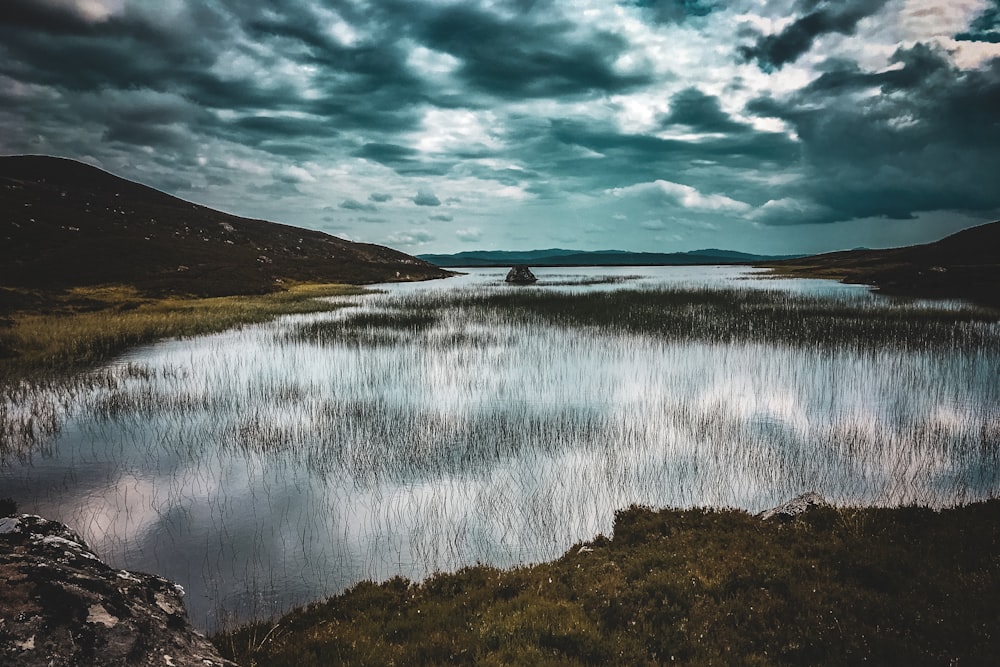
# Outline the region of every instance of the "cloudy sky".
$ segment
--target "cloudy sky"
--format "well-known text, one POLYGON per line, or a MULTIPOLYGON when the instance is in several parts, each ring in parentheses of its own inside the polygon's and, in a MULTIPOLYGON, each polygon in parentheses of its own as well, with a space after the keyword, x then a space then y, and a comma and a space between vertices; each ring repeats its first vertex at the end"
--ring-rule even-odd
POLYGON ((927 241, 1000 215, 1000 0, 123 0, 4 0, 0 20, 0 154, 37 153, 74 157, 197 202, 235 213, 319 229, 350 239, 385 244, 413 253, 559 247, 669 251, 716 247, 756 252, 812 252, 861 246, 880 247, 927 241))

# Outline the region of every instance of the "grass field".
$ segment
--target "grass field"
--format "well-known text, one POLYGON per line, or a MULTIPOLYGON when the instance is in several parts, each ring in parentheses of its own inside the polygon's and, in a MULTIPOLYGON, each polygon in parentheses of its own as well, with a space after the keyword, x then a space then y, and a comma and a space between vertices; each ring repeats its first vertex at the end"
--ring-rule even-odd
POLYGON ((361 288, 343 285, 302 284, 292 286, 284 291, 261 295, 202 298, 150 298, 126 286, 77 288, 57 293, 20 292, 1 288, 7 302, 16 303, 5 321, 0 321, 0 385, 40 376, 67 376, 106 361, 130 348, 168 338, 197 336, 225 330, 240 325, 261 322, 284 314, 326 311, 336 307, 320 298, 360 293, 361 288))
POLYGON ((381 665, 632 665, 683 664, 798 665, 893 664, 906 665, 991 664, 1000 649, 1000 560, 1000 502, 993 501, 940 512, 917 508, 853 509, 816 508, 793 520, 764 520, 737 510, 652 510, 636 506, 617 512, 613 535, 574 546, 555 562, 507 570, 478 565, 416 583, 399 578, 382 583, 362 582, 343 594, 292 613, 274 623, 260 623, 213 637, 222 653, 246 666, 381 665))

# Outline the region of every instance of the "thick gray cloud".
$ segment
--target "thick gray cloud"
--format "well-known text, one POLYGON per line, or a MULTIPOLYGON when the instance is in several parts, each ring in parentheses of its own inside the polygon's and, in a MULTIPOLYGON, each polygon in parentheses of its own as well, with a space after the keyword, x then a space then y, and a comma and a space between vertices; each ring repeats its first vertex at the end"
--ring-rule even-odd
POLYGON ((862 19, 878 12, 887 0, 802 0, 798 5, 809 11, 778 33, 760 36, 754 45, 741 47, 738 51, 745 60, 757 61, 762 69, 778 69, 795 60, 811 49, 815 40, 821 35, 829 33, 852 34, 862 19))
POLYGON ((979 70, 961 71, 950 64, 944 51, 918 45, 897 51, 892 60, 897 67, 881 72, 866 72, 853 63, 831 63, 831 69, 785 100, 762 98, 750 104, 751 109, 768 116, 778 116, 793 125, 800 139, 807 174, 795 194, 821 205, 820 221, 831 221, 872 216, 911 218, 921 211, 948 209, 990 210, 1000 206, 1000 190, 991 185, 1000 171, 1000 127, 996 110, 1000 108, 1000 59, 979 70), (859 93, 877 88, 879 94, 858 98, 859 93))
POLYGON ((645 9, 654 20, 661 23, 680 23, 692 17, 700 17, 705 16, 718 9, 721 3, 710 0, 633 0, 628 4, 645 9))
POLYGON ((450 54, 461 62, 458 76, 475 90, 502 97, 543 97, 587 94, 595 91, 616 92, 649 82, 648 76, 617 73, 613 67, 614 60, 625 51, 626 43, 622 38, 610 33, 594 30, 581 34, 570 21, 541 19, 529 13, 505 18, 469 5, 446 5, 439 10, 420 16, 425 20, 414 22, 414 35, 431 48, 450 54))
POLYGON ((984 8, 981 14, 970 24, 969 29, 958 34, 955 38, 961 41, 1000 43, 1000 0, 991 0, 991 4, 984 8))
POLYGON ((939 231, 925 219, 979 221, 1000 216, 1000 200, 991 177, 1000 172, 998 2, 985 0, 944 7, 930 1, 790 0, 762 5, 748 0, 579 0, 520 0, 504 3, 481 0, 288 0, 254 3, 237 0, 7 0, 0 15, 0 153, 51 153, 86 160, 118 173, 231 212, 343 232, 355 239, 446 251, 474 241, 491 247, 550 246, 572 236, 597 248, 672 249, 725 245, 754 251, 824 249, 821 243, 870 244, 867 229, 939 231), (821 230, 822 226, 851 229, 855 239, 821 230), (415 214, 414 206, 428 206, 435 215, 415 214))
POLYGON ((361 211, 374 212, 379 209, 373 204, 361 202, 354 199, 347 199, 340 203, 340 208, 355 211, 361 211))
POLYGON ((735 121, 727 114, 722 111, 718 98, 706 94, 694 86, 680 91, 671 98, 669 114, 664 117, 663 122, 664 126, 677 124, 684 125, 696 130, 704 132, 743 133, 749 129, 746 125, 735 121))
POLYGON ((413 203, 419 206, 436 207, 441 205, 440 199, 432 192, 422 188, 413 198, 413 203))

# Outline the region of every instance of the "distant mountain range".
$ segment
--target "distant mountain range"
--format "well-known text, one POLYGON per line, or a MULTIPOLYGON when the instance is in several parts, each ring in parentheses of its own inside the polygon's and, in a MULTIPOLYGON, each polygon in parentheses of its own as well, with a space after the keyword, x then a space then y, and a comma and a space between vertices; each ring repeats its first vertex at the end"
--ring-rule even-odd
POLYGON ((514 264, 526 264, 537 267, 554 266, 644 266, 749 264, 801 257, 802 255, 767 256, 716 249, 708 249, 684 252, 665 253, 634 252, 617 250, 587 251, 560 249, 546 249, 527 251, 469 251, 452 254, 422 254, 417 257, 434 265, 451 268, 494 267, 510 266, 514 264))
POLYGON ((449 272, 408 255, 382 246, 350 242, 324 233, 261 220, 242 218, 192 203, 73 160, 42 156, 0 156, 0 286, 51 289, 111 283, 130 284, 150 294, 228 295, 272 292, 288 281, 332 282, 356 284, 447 277, 449 272))

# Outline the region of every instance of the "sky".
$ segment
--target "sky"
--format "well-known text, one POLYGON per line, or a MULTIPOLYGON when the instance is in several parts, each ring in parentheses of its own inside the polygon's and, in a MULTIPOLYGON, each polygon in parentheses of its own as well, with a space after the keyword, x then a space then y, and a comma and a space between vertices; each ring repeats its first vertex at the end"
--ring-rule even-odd
POLYGON ((960 229, 1000 218, 1000 0, 83 0, 4 0, 0 20, 0 154, 49 154, 78 159, 190 200, 236 214, 317 229, 351 240, 383 244, 414 254, 483 249, 612 249, 666 252, 719 248, 762 253, 809 253, 857 247, 888 247, 935 240, 960 229))

